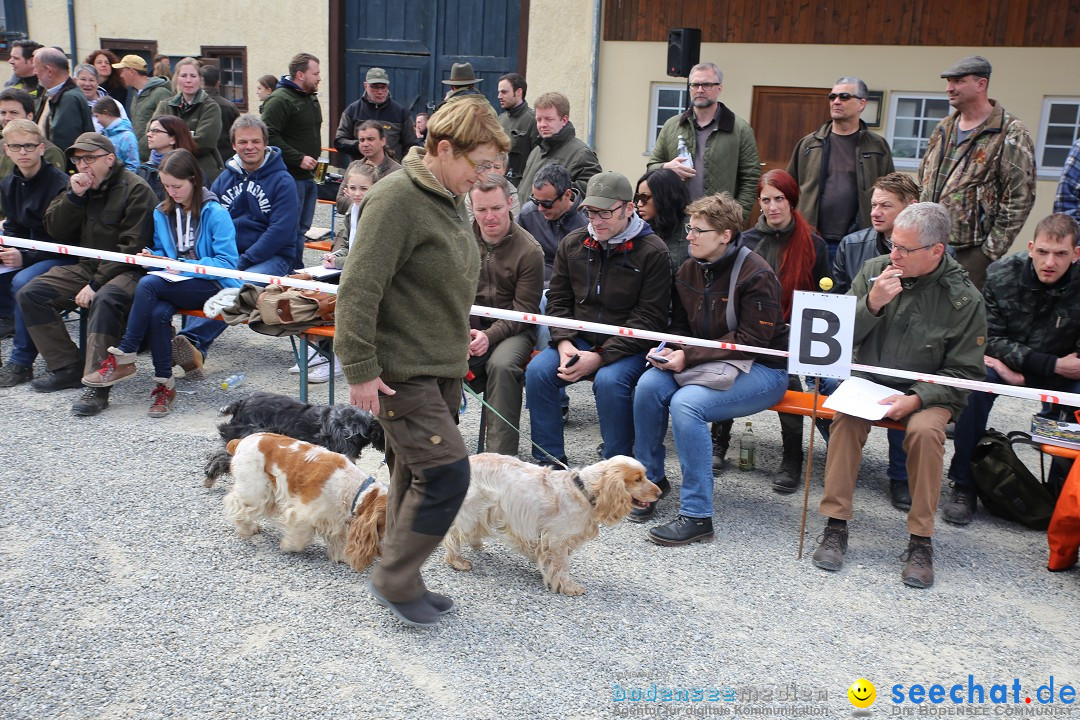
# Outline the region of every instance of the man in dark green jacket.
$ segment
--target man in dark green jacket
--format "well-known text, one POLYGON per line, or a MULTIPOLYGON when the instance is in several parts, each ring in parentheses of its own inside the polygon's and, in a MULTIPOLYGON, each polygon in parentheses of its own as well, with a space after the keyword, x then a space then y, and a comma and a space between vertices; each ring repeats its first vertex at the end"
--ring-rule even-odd
POLYGON ((516 185, 522 177, 526 163, 533 148, 541 140, 536 125, 535 113, 525 100, 527 85, 525 78, 516 73, 509 73, 500 77, 498 85, 498 100, 504 111, 498 117, 499 124, 511 139, 511 149, 509 153, 509 165, 506 178, 516 185))
MULTIPOLYGON (((847 293, 857 297, 852 361, 866 365, 969 380, 982 380, 985 376, 983 357, 987 328, 983 299, 959 264, 945 252, 952 224, 947 209, 936 203, 916 203, 903 210, 894 222, 891 254, 867 261, 847 293)), ((867 378, 898 391, 880 402, 890 406, 884 417, 904 423, 911 506, 908 516, 909 539, 901 580, 911 587, 926 588, 933 584, 932 543, 935 515, 941 490, 946 424, 959 415, 966 405, 967 391, 946 384, 905 379, 874 373, 867 378)), ((818 511, 829 519, 813 562, 825 570, 839 570, 848 544, 847 521, 852 519, 852 500, 864 446, 872 421, 838 412, 832 424, 825 470, 825 491, 818 511)))
POLYGON ((543 167, 554 162, 559 163, 569 171, 576 187, 584 195, 590 179, 602 170, 595 152, 585 143, 576 137, 574 126, 569 120, 570 105, 568 99, 560 93, 552 92, 540 96, 536 102, 534 111, 540 140, 530 153, 520 180, 517 184, 522 193, 531 192, 533 176, 543 167))
POLYGON ((309 53, 298 53, 289 63, 289 75, 281 78, 277 86, 261 107, 261 116, 269 131, 269 145, 278 147, 287 168, 296 183, 300 211, 294 264, 295 268, 303 267, 303 255, 305 236, 311 225, 317 198, 314 174, 321 151, 321 136, 322 114, 317 95, 317 90, 321 80, 320 60, 309 53))
POLYGON ((47 138, 65 152, 80 134, 94 130, 93 121, 86 99, 70 76, 68 60, 64 54, 54 48, 46 47, 38 50, 34 56, 34 63, 40 83, 45 90, 39 99, 35 120, 43 125, 47 138))
POLYGON ((125 86, 135 90, 129 115, 139 146, 140 161, 145 163, 149 160, 150 154, 146 129, 159 103, 170 99, 173 93, 167 79, 160 77, 148 77, 147 63, 142 57, 133 54, 124 56, 119 63, 111 65, 118 74, 125 86))
MULTIPOLYGON (((55 267, 28 283, 15 298, 34 344, 46 363, 49 373, 32 381, 35 391, 46 392, 82 387, 81 378, 98 368, 106 355, 108 346, 117 344, 125 328, 125 320, 133 300, 135 288, 144 271, 140 267, 121 262, 81 258, 77 264, 55 267), (84 359, 80 362, 80 350, 72 341, 60 313, 78 308, 88 312, 88 333, 84 359)), ((147 184, 117 161, 112 142, 98 133, 84 133, 72 144, 67 153, 78 172, 70 177, 69 189, 50 204, 44 218, 46 230, 55 241, 90 249, 135 254, 152 243, 152 214, 158 199, 147 184)), ((71 409, 78 415, 96 415, 108 405, 109 388, 88 388, 71 409)))

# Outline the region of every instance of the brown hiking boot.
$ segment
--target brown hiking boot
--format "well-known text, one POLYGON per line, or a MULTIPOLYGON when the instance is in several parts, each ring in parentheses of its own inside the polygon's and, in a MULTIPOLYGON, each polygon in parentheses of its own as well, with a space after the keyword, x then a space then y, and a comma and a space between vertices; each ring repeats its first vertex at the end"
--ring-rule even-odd
POLYGON ((848 543, 848 529, 844 527, 827 524, 819 541, 819 546, 812 558, 815 565, 820 568, 831 571, 839 570, 842 566, 848 543))
POLYGON ((110 348, 109 351, 98 370, 83 377, 82 384, 89 387, 110 387, 120 381, 136 375, 136 368, 134 362, 135 353, 113 353, 114 348, 110 348))
POLYGON ((952 486, 952 491, 949 501, 943 506, 942 511, 943 518, 950 523, 958 525, 965 525, 970 523, 975 512, 977 503, 975 486, 971 485, 965 485, 954 482, 952 486))
POLYGON ((151 393, 152 400, 152 404, 147 413, 152 417, 157 418, 166 416, 170 411, 176 396, 176 392, 174 388, 174 384, 171 377, 167 382, 162 382, 156 378, 159 382, 151 393))
POLYGON ((178 335, 173 338, 172 345, 172 361, 174 366, 178 365, 188 374, 201 370, 204 361, 203 354, 192 344, 188 338, 182 335, 178 335))
POLYGON ((933 550, 931 540, 927 538, 917 538, 912 537, 909 542, 908 548, 901 557, 904 562, 902 573, 902 580, 904 584, 917 588, 928 588, 933 585, 934 575, 932 561, 933 550))

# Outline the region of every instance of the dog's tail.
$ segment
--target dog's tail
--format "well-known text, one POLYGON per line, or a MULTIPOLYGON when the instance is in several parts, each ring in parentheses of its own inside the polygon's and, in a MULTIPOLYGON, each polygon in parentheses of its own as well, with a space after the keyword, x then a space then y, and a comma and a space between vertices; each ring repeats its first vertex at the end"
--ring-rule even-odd
POLYGON ((219 449, 209 457, 206 463, 204 484, 207 488, 212 487, 218 478, 228 473, 230 469, 231 459, 231 451, 235 450, 235 443, 240 442, 235 440, 230 443, 229 449, 219 449))

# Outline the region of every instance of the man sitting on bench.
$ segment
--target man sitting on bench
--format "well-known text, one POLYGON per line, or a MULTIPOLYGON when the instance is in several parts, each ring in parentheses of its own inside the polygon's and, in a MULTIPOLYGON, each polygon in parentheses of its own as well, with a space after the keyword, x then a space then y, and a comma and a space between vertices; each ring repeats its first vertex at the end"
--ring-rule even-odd
MULTIPOLYGON (((958 263, 945 252, 952 223, 947 209, 936 203, 916 203, 903 210, 894 221, 891 254, 866 261, 848 293, 858 297, 853 345, 853 361, 861 364, 975 380, 984 378, 983 351, 987 329, 983 299, 958 263)), ((924 589, 933 583, 931 536, 941 488, 946 424, 963 410, 968 391, 946 385, 912 381, 875 374, 870 379, 898 390, 883 402, 891 405, 885 417, 903 422, 907 429, 904 443, 912 502, 908 517, 909 540, 902 572, 903 583, 924 589)), ((837 412, 832 423, 825 473, 825 491, 818 511, 829 519, 812 561, 825 570, 840 570, 848 542, 847 521, 852 519, 852 501, 863 448, 872 422, 837 412)))

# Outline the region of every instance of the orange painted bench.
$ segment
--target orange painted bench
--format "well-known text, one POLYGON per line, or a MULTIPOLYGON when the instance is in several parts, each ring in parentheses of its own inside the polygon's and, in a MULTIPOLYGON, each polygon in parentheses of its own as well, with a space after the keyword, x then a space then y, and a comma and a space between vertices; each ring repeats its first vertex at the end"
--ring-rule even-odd
MULTIPOLYGON (((809 417, 814 414, 814 393, 787 390, 782 400, 768 409, 778 412, 809 417)), ((823 404, 829 396, 819 395, 818 400, 816 417, 829 420, 833 419, 835 413, 832 409, 824 408, 823 404)), ((905 426, 897 421, 886 419, 872 422, 873 425, 890 429, 905 430, 905 426)))

